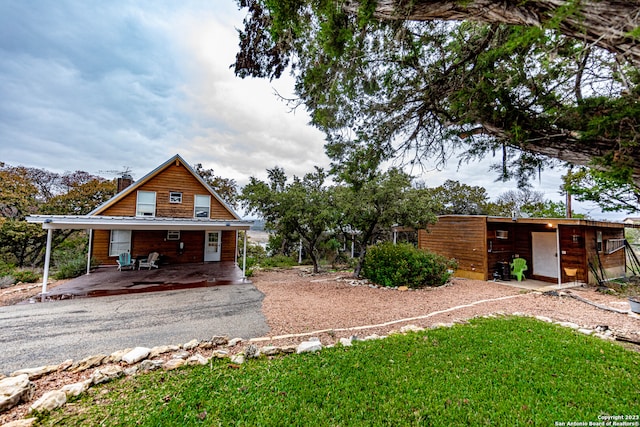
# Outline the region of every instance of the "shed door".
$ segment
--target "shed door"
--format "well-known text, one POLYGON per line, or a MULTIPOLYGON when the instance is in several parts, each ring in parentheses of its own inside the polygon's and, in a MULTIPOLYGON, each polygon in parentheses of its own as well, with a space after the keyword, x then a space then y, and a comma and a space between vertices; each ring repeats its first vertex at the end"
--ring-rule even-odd
POLYGON ((221 257, 221 231, 207 231, 205 241, 204 260, 205 262, 210 261, 220 261, 221 257))
POLYGON ((533 269, 532 274, 545 277, 558 278, 557 238, 555 232, 532 232, 532 258, 533 269))

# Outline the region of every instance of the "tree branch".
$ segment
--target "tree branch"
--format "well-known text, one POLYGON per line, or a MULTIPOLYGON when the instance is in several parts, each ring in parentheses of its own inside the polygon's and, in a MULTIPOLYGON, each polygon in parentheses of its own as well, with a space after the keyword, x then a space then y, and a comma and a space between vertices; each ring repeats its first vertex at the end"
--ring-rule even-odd
MULTIPOLYGON (((440 20, 468 20, 480 22, 555 28, 567 36, 593 44, 611 52, 619 54, 631 63, 640 64, 640 39, 631 35, 640 25, 640 0, 583 0, 579 2, 571 0, 533 0, 525 1, 481 0, 458 1, 454 0, 415 0, 407 6, 402 0, 378 0, 374 16, 386 20, 413 20, 417 21, 440 20)), ((346 1, 343 6, 344 10, 351 13, 357 13, 361 5, 362 1, 346 1)))

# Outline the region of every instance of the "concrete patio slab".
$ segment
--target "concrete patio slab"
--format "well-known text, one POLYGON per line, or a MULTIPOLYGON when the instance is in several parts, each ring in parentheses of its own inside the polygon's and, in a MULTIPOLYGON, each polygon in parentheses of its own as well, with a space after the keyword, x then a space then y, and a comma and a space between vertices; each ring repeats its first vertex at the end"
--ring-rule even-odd
POLYGON ((249 279, 243 278, 242 270, 233 262, 212 262, 162 266, 156 269, 127 270, 119 271, 115 266, 99 267, 90 273, 71 280, 50 290, 44 297, 48 300, 54 300, 127 294, 164 291, 238 284, 243 283, 251 283, 249 279))

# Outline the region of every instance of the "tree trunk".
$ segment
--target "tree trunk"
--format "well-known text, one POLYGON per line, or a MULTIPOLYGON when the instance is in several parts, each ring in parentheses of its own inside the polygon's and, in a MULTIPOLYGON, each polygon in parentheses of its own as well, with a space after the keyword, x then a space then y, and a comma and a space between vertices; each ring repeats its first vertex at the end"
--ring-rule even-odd
MULTIPOLYGON (((400 0, 378 0, 375 14, 377 18, 389 20, 412 20, 417 21, 440 20, 469 20, 482 22, 557 28, 560 32, 569 37, 579 39, 607 50, 621 55, 630 62, 640 65, 640 37, 633 38, 628 34, 640 27, 640 0, 530 0, 526 1, 484 0, 415 0, 411 2, 400 0), (553 23, 557 19, 559 24, 553 23)), ((346 1, 343 7, 349 12, 357 12, 361 1, 346 1)))

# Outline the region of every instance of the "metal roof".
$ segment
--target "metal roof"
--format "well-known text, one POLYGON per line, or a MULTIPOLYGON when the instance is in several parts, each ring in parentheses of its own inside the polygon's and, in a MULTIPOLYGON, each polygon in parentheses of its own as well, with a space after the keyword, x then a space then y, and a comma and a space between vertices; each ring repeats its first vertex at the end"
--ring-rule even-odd
POLYGON ((92 216, 52 215, 32 215, 25 218, 28 223, 41 223, 44 229, 93 229, 110 230, 115 229, 138 230, 212 230, 216 229, 245 230, 250 228, 254 224, 252 220, 219 220, 203 218, 179 218, 103 216, 96 215, 92 216))
POLYGON ((486 218, 487 223, 502 223, 525 224, 552 224, 554 227, 559 225, 578 226, 602 227, 615 228, 639 228, 632 224, 619 222, 600 221, 578 218, 527 218, 519 217, 515 218, 509 217, 504 217, 481 215, 441 215, 437 217, 469 217, 486 218))

